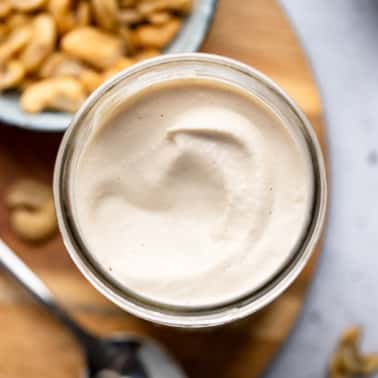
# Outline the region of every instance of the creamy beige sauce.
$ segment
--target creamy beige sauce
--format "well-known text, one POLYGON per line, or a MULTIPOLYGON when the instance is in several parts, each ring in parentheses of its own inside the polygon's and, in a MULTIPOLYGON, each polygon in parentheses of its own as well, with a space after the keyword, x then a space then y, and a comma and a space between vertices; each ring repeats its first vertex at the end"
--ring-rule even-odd
POLYGON ((290 129, 264 105, 238 89, 216 82, 182 80, 153 87, 127 100, 107 117, 100 117, 97 131, 84 146, 74 174, 73 187, 76 220, 83 238, 94 258, 113 280, 124 287, 146 298, 172 305, 198 307, 228 302, 259 288, 281 269, 291 256, 307 225, 312 204, 312 171, 308 152, 298 132, 290 129))

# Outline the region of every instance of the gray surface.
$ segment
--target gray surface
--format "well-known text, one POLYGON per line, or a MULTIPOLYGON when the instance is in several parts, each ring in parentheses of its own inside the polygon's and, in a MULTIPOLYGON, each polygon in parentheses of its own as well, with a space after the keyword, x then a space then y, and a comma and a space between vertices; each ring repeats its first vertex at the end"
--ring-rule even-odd
POLYGON ((301 318, 294 332, 267 373, 265 378, 324 378, 327 360, 342 329, 351 324, 362 324, 365 328, 364 349, 378 351, 378 113, 378 0, 281 0, 297 28, 307 50, 320 86, 326 112, 331 165, 330 215, 327 234, 322 257, 301 318))

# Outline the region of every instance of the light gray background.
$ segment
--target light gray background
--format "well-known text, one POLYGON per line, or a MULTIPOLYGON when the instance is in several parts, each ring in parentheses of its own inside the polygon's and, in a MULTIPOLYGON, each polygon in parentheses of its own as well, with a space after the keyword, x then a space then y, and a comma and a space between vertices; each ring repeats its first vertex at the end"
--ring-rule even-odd
POLYGON ((281 0, 305 46, 321 91, 325 109, 330 154, 331 176, 330 211, 328 229, 321 260, 302 315, 294 331, 267 373, 265 378, 324 378, 327 361, 341 331, 350 324, 361 324, 365 327, 364 349, 378 351, 378 0, 281 0))

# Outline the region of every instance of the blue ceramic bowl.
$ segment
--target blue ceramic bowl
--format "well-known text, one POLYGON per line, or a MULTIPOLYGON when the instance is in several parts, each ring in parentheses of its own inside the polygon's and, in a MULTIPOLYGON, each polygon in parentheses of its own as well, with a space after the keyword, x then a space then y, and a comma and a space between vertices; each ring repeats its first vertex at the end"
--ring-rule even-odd
MULTIPOLYGON (((37 114, 29 114, 22 111, 19 104, 19 94, 15 92, 0 95, 0 121, 9 125, 29 129, 50 132, 55 132, 64 131, 68 126, 72 118, 72 114, 60 112, 44 112, 37 114)), ((209 28, 214 13, 217 0, 195 0, 194 7, 192 12, 185 22, 177 36, 170 46, 166 49, 165 53, 172 53, 195 52, 200 48, 209 28)))

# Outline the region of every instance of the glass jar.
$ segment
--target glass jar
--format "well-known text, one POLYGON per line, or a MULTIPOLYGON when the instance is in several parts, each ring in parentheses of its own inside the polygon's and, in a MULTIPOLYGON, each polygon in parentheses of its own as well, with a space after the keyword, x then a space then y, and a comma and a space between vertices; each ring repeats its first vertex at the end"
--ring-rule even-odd
POLYGON ((271 80, 251 67, 224 57, 206 54, 192 53, 193 54, 166 55, 140 63, 119 74, 96 90, 87 100, 74 117, 62 141, 57 158, 54 177, 54 194, 59 226, 66 247, 76 265, 95 288, 111 301, 131 314, 152 322, 163 325, 187 328, 201 328, 218 326, 241 319, 256 312, 277 298, 294 280, 302 270, 312 253, 320 236, 325 217, 327 192, 325 167, 320 147, 315 132, 306 117, 290 97, 271 80), (192 78, 220 80, 247 91, 264 103, 287 125, 295 129, 302 136, 312 162, 313 174, 313 202, 308 226, 287 264, 260 289, 230 303, 218 306, 195 309, 176 308, 149 301, 119 286, 107 276, 94 260, 82 239, 74 219, 73 201, 71 201, 71 174, 83 145, 101 122, 95 122, 105 113, 115 108, 127 98, 147 87, 167 80, 188 79, 192 78))

